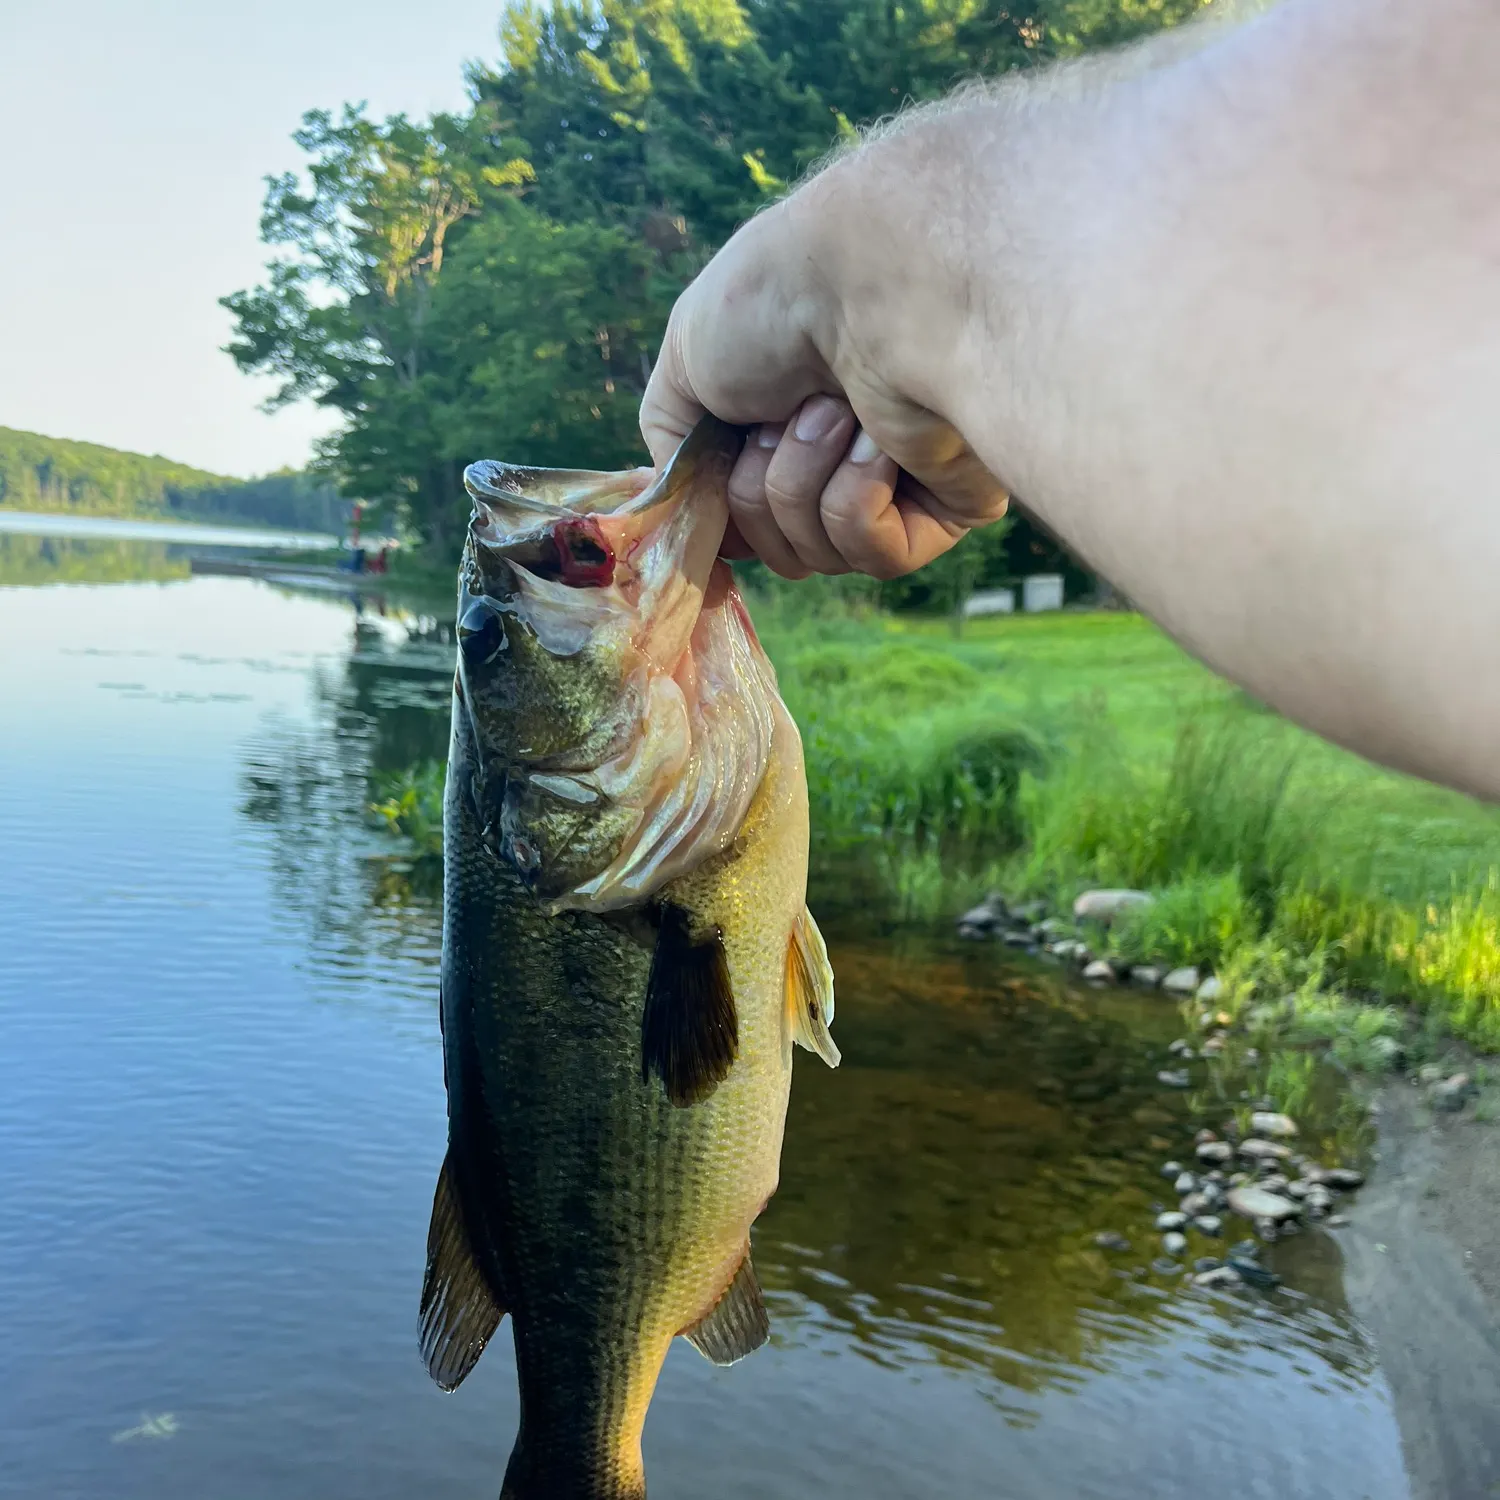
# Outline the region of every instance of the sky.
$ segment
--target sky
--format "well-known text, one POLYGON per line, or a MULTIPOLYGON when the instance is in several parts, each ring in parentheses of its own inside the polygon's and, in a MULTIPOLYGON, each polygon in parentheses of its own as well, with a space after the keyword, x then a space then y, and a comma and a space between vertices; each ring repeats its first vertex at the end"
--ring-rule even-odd
POLYGON ((221 474, 248 476, 307 461, 314 438, 332 426, 329 416, 304 402, 271 416, 258 410, 272 383, 243 376, 221 350, 232 328, 217 298, 258 282, 266 253, 257 236, 264 175, 297 167, 300 154, 289 138, 304 110, 366 99, 375 113, 425 114, 462 105, 464 62, 495 59, 500 0, 262 0, 240 5, 205 0, 0 0, 0 425, 163 455, 221 474))

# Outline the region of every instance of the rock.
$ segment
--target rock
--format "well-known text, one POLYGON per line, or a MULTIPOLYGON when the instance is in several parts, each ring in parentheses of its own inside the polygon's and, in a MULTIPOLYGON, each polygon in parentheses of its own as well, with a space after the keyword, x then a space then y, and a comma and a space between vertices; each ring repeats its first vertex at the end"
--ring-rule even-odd
POLYGON ((1167 1178, 1175 1178, 1183 1172, 1183 1167, 1181 1163, 1174 1160, 1164 1163, 1160 1171, 1160 1175, 1167 1178))
POLYGON ((1303 1200, 1310 1214, 1315 1217, 1324 1217, 1330 1210, 1333 1203, 1333 1193, 1326 1185, 1314 1184, 1308 1186, 1303 1200))
POLYGON ((1170 970, 1161 981, 1162 988, 1169 993, 1179 995, 1194 995, 1199 987, 1200 979, 1198 968, 1191 966, 1185 966, 1170 970))
POLYGON ((1229 1186, 1234 1187, 1250 1181, 1249 1174, 1241 1171, 1231 1174, 1228 1179, 1229 1186))
POLYGON ((1247 1066, 1252 1066, 1256 1064, 1260 1061, 1260 1053, 1258 1048, 1250 1047, 1245 1050, 1244 1059, 1247 1066))
POLYGON ((1097 959, 1087 964, 1083 971, 1083 979, 1101 982, 1113 982, 1116 976, 1113 967, 1103 959, 1097 959))
POLYGON ((1152 1261, 1150 1270, 1159 1275, 1180 1275, 1184 1268, 1178 1261, 1162 1256, 1152 1261))
POLYGON ((1270 1171, 1263 1174, 1256 1182, 1256 1186, 1263 1191, 1284 1195, 1290 1186, 1289 1181, 1285 1174, 1274 1171, 1270 1171))
POLYGON ((1188 1171, 1182 1171, 1174 1181, 1174 1190, 1180 1197, 1195 1191, 1198 1186, 1198 1179, 1194 1174, 1188 1171))
POLYGON ((1327 1218, 1325 1222, 1327 1227, 1332 1228, 1338 1228, 1347 1227, 1350 1222, 1348 1215, 1336 1214, 1327 1218))
POLYGON ((1182 1230, 1187 1225, 1189 1217, 1186 1213, 1169 1211, 1159 1214, 1156 1218, 1154 1226, 1157 1231, 1163 1233, 1182 1230))
POLYGON ((1036 900, 1011 907, 1009 915, 1015 922, 1029 926, 1042 920, 1048 915, 1048 904, 1042 900, 1036 900))
POLYGON ((1239 1143, 1238 1151, 1241 1156, 1256 1162, 1269 1161, 1285 1161, 1291 1154, 1288 1147, 1258 1138, 1250 1138, 1239 1143))
POLYGON ((1180 1257, 1187 1248, 1188 1242, 1185 1235, 1178 1232, 1169 1232, 1162 1235, 1162 1246, 1165 1253, 1173 1257, 1180 1257))
POLYGON ((1193 1263, 1194 1271, 1200 1273, 1219 1268, 1224 1263, 1221 1259, 1212 1256, 1198 1257, 1193 1263))
POLYGON ((1155 988, 1160 984, 1163 971, 1157 966, 1144 964, 1132 966, 1130 970, 1130 979, 1132 984, 1142 987, 1155 988))
POLYGON ((1359 1170, 1346 1167, 1336 1167, 1323 1171, 1322 1178, 1328 1186, 1341 1191, 1353 1190, 1363 1186, 1366 1176, 1359 1170))
POLYGON ((1256 1185, 1247 1184, 1231 1189, 1227 1196, 1228 1207, 1238 1215, 1252 1220, 1267 1219, 1277 1223, 1295 1217, 1300 1210, 1295 1201, 1256 1185))
POLYGON ((1470 1074, 1459 1072, 1429 1089, 1429 1102, 1434 1109, 1445 1112, 1457 1112, 1462 1110, 1469 1097, 1475 1090, 1470 1074))
POLYGON ((1181 1199, 1179 1207, 1183 1215, 1190 1218, 1207 1211, 1211 1205, 1208 1195, 1201 1191, 1189 1193, 1181 1199))
POLYGON ((1217 1184, 1204 1182, 1197 1193, 1188 1195, 1181 1205, 1183 1211, 1192 1214, 1213 1210, 1222 1204, 1224 1195, 1217 1184), (1192 1202, 1193 1207, 1188 1207, 1189 1198, 1192 1202))
POLYGON ((1279 1221, 1269 1218, 1257 1218, 1254 1222, 1255 1233, 1265 1242, 1274 1242, 1278 1236, 1279 1224, 1290 1224, 1291 1221, 1279 1221))
POLYGON ((1311 1185, 1307 1180, 1291 1181, 1285 1190, 1288 1196, 1298 1200, 1304 1200, 1311 1185))
POLYGON ((1170 1088, 1185 1089, 1191 1086, 1191 1078, 1189 1072, 1185 1069, 1180 1070, 1162 1070, 1157 1073, 1157 1079, 1159 1083, 1170 1088))
POLYGON ((1131 1248, 1130 1241, 1117 1231, 1102 1231, 1094 1236, 1094 1242, 1097 1247, 1106 1251, 1119 1252, 1128 1252, 1131 1248))
POLYGON ((1287 1114, 1258 1110, 1251 1113, 1250 1130, 1254 1135, 1284 1139, 1290 1139, 1298 1134, 1298 1126, 1287 1114))
POLYGON ((1442 1066, 1435 1064, 1424 1064, 1418 1069, 1417 1080, 1419 1084, 1426 1085, 1436 1084, 1444 1080, 1446 1075, 1445 1070, 1442 1066))
POLYGON ((1003 909, 997 911, 987 900, 972 908, 957 919, 961 933, 965 927, 977 929, 982 933, 990 931, 1000 923, 1003 918, 1003 909))
POLYGON ((1221 1165, 1229 1163, 1234 1158, 1234 1149, 1229 1143, 1211 1139, 1199 1145, 1195 1151, 1199 1162, 1204 1164, 1221 1165))
POLYGON ((1192 1048, 1185 1039, 1179 1038, 1168 1044, 1167 1050, 1170 1055, 1192 1055, 1192 1048))
POLYGON ((1018 948, 1029 948, 1034 946, 1034 941, 1029 931, 1017 930, 1010 930, 1002 934, 1002 942, 1007 946, 1018 948))
POLYGON ((1218 1186, 1222 1186, 1226 1179, 1223 1171, 1216 1169, 1206 1173, 1205 1180, 1218 1186))
POLYGON ((957 930, 957 935, 960 939, 985 941, 991 938, 992 934, 990 929, 961 923, 957 930))
POLYGON ((1144 891, 1124 889, 1097 889, 1083 892, 1074 900, 1073 913, 1076 919, 1094 921, 1108 925, 1126 913, 1152 904, 1154 898, 1144 891))
POLYGON ((1069 935, 1071 931, 1070 925, 1059 918, 1047 918, 1035 924, 1040 936, 1047 938, 1057 938, 1069 935))
POLYGON ((1225 1263, 1237 1272, 1241 1279, 1248 1284, 1265 1288, 1271 1288, 1280 1284, 1280 1278, 1262 1266, 1251 1256, 1242 1256, 1232 1252, 1225 1263))
POLYGON ((1196 992, 1196 999, 1202 1002, 1212 1002, 1221 998, 1223 991, 1222 981, 1216 976, 1211 975, 1201 981, 1196 992))
POLYGON ((1225 1045, 1225 1039, 1220 1036, 1212 1036, 1203 1042, 1200 1050, 1203 1056, 1207 1057, 1218 1056, 1223 1052, 1225 1045))
POLYGON ((1193 1218, 1192 1225, 1200 1233, 1209 1237, 1219 1237, 1223 1231, 1222 1219, 1218 1215, 1208 1214, 1199 1214, 1193 1218))
POLYGON ((1084 943, 1077 940, 1064 938, 1054 942, 1050 946, 1052 952, 1064 960, 1077 961, 1087 961, 1089 957, 1089 951, 1084 943))
POLYGON ((1222 1265, 1217 1267, 1197 1273, 1193 1279, 1195 1284, 1202 1287, 1214 1289, 1222 1289, 1240 1286, 1244 1282, 1241 1273, 1232 1265, 1222 1265))

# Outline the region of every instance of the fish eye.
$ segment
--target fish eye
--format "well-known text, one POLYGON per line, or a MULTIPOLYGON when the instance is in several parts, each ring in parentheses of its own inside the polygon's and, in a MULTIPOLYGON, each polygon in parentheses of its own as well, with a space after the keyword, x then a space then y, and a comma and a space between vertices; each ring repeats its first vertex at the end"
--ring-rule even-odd
POLYGON ((464 608, 458 623, 458 638, 465 664, 471 668, 485 665, 504 649, 506 640, 498 614, 482 599, 474 599, 464 608))

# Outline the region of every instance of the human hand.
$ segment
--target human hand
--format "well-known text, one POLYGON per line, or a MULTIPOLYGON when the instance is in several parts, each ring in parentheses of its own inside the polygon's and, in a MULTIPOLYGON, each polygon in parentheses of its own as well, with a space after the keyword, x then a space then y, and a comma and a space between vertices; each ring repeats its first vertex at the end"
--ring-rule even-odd
POLYGON ((678 300, 643 401, 640 425, 655 462, 662 463, 705 411, 756 428, 730 478, 727 556, 757 556, 785 578, 859 571, 881 579, 910 573, 949 549, 966 531, 1003 516, 1007 501, 1004 487, 982 464, 952 419, 956 345, 973 337, 963 321, 963 270, 953 274, 940 253, 920 238, 904 245, 893 221, 914 218, 910 202, 890 212, 889 194, 874 195, 858 156, 836 166, 737 232, 678 300))

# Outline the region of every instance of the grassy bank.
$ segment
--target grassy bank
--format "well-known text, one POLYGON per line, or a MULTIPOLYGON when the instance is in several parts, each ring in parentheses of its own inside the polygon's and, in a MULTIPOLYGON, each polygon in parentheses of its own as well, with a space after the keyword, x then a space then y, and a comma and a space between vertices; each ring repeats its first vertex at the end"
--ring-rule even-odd
MULTIPOLYGON (((1110 938, 1121 957, 1195 963, 1220 973, 1244 996, 1297 992, 1335 1004, 1344 993, 1411 1002, 1476 1044, 1500 1048, 1500 811, 1375 767, 1304 734, 1206 672, 1140 617, 1114 613, 1039 616, 972 623, 957 637, 946 623, 844 612, 823 618, 795 611, 782 599, 763 601, 757 615, 786 697, 805 733, 815 834, 814 878, 828 903, 879 904, 920 920, 950 916, 987 888, 1046 898, 1063 908, 1086 885, 1134 885, 1158 895, 1150 913, 1110 938)), ((432 842, 435 775, 422 771, 392 792, 391 820, 432 842)))

